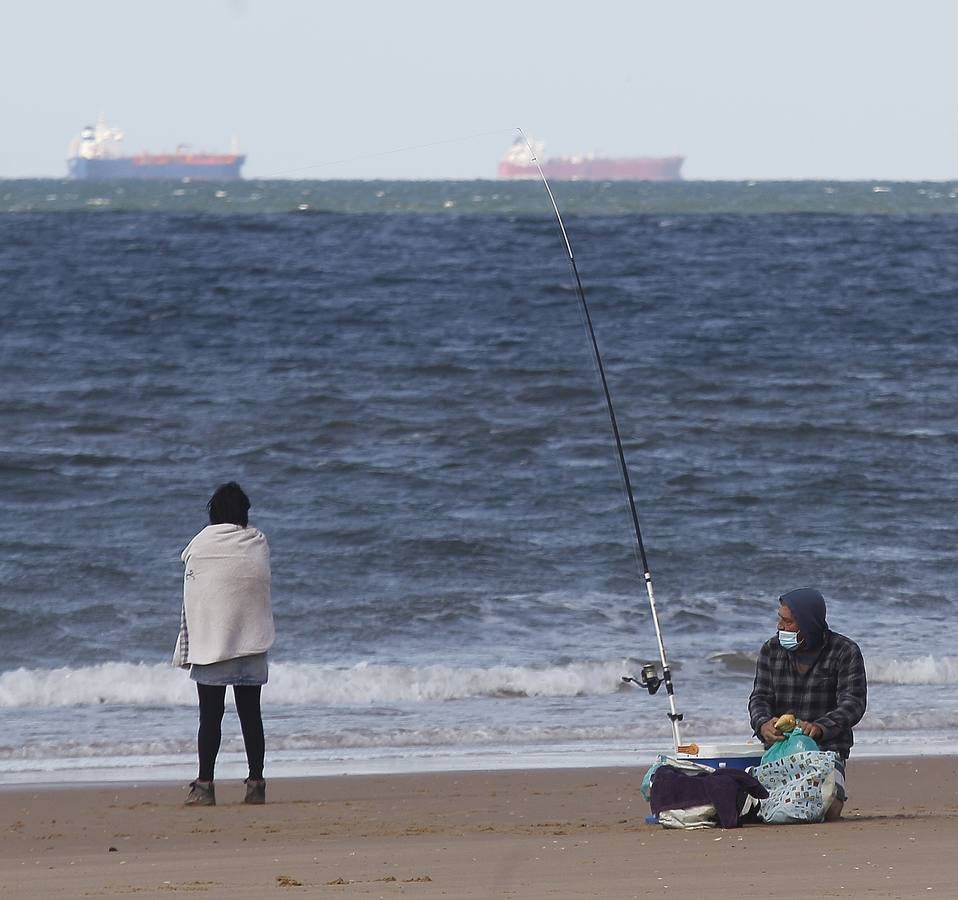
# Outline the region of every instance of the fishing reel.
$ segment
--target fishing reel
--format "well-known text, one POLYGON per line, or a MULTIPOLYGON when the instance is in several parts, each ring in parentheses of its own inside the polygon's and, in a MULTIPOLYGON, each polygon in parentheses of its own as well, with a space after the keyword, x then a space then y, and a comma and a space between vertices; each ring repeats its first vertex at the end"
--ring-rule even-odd
POLYGON ((654 695, 664 681, 658 674, 654 664, 647 664, 642 667, 638 679, 631 676, 622 676, 622 681, 626 683, 632 683, 647 689, 650 695, 654 695))

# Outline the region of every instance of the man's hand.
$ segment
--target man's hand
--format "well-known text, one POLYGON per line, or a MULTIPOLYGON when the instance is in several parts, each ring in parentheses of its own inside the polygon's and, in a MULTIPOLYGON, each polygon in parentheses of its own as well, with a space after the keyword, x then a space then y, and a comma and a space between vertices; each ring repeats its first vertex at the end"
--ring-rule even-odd
POLYGON ((821 739, 824 733, 822 728, 815 723, 807 722, 798 722, 798 726, 802 731, 806 735, 817 741, 821 739))
POLYGON ((760 735, 763 741, 767 744, 771 744, 785 740, 785 736, 778 732, 774 727, 778 717, 774 717, 763 724, 760 729, 760 735))

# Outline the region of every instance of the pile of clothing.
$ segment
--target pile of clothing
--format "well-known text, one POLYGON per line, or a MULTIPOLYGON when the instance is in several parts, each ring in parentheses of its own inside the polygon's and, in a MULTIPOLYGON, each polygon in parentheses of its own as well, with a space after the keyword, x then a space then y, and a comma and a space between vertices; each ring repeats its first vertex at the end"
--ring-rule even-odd
POLYGON ((748 770, 729 768, 716 769, 700 763, 660 756, 646 774, 642 790, 658 823, 667 828, 735 828, 746 822, 786 823, 821 822, 840 789, 836 781, 836 767, 840 765, 839 754, 829 751, 803 751, 769 761, 748 770))
POLYGON ((768 792, 755 777, 744 770, 731 768, 715 769, 706 765, 660 756, 647 774, 643 786, 643 791, 659 824, 665 827, 693 829, 713 827, 734 828, 748 821, 754 821, 761 801, 768 797, 768 792))

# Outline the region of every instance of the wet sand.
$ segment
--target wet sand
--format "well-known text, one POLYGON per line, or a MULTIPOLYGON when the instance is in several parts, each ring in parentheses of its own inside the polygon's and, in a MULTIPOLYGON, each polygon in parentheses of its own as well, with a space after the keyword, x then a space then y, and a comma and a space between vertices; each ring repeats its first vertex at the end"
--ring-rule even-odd
POLYGON ((638 790, 646 767, 356 776, 270 780, 267 806, 244 807, 241 782, 218 782, 216 808, 183 808, 186 786, 156 783, 0 790, 0 898, 150 897, 259 898, 284 896, 468 898, 637 897, 954 897, 958 889, 958 757, 854 760, 848 770, 849 799, 844 821, 827 825, 763 826, 692 832, 667 831, 644 823, 649 808, 638 790))

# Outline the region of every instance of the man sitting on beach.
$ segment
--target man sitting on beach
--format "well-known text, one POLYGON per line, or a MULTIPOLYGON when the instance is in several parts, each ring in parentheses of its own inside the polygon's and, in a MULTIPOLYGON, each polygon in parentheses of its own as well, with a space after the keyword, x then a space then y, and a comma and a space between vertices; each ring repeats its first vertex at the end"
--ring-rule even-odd
POLYGON ((786 713, 794 713, 802 731, 817 742, 820 749, 838 752, 842 761, 836 772, 838 796, 826 814, 826 822, 840 818, 845 799, 844 782, 844 765, 854 741, 852 730, 865 713, 867 694, 866 673, 861 651, 854 641, 829 629, 826 620, 826 606, 822 594, 816 590, 804 588, 787 592, 779 598, 778 633, 763 644, 758 656, 754 684, 748 706, 752 729, 767 747, 786 738, 774 728, 777 718, 786 713))

